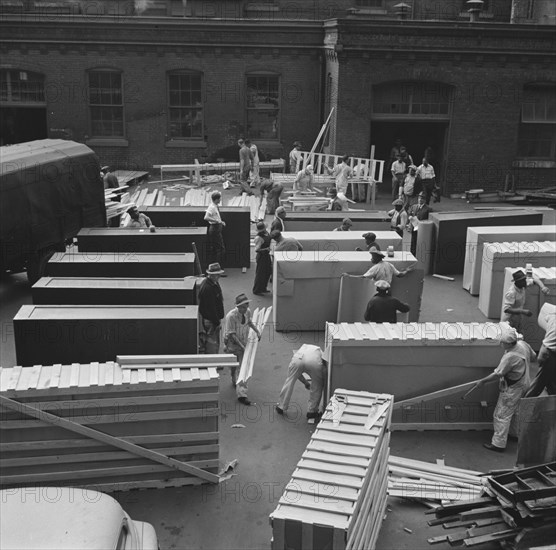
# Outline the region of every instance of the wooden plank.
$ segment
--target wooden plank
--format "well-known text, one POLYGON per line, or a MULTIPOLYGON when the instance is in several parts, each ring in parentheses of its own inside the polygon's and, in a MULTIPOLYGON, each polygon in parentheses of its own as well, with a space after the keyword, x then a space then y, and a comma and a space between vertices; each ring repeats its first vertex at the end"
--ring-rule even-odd
POLYGON ((139 355, 133 356, 129 355, 125 356, 119 354, 116 359, 118 364, 123 368, 128 365, 140 365, 145 364, 158 365, 161 367, 166 364, 170 365, 174 363, 181 364, 190 364, 188 363, 199 364, 209 363, 219 366, 222 364, 238 362, 234 354, 213 354, 199 355, 191 354, 189 355, 139 355))
POLYGON ((25 414, 32 417, 66 429, 72 432, 101 441, 112 446, 128 451, 166 466, 200 478, 213 483, 218 483, 219 479, 217 475, 204 471, 200 469, 169 458, 155 452, 97 431, 89 427, 83 426, 43 411, 39 411, 25 404, 17 402, 0 395, 0 404, 5 407, 25 414))

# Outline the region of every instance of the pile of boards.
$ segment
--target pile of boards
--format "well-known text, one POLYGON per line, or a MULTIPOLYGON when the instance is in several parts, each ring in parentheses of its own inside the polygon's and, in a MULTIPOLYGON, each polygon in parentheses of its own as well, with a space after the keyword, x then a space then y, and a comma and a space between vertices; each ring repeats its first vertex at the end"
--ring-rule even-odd
POLYGON ((511 471, 486 477, 484 483, 485 496, 465 502, 440 506, 429 512, 436 516, 428 525, 442 525, 449 530, 448 534, 428 539, 430 544, 447 542, 453 545, 477 546, 497 542, 503 543, 505 548, 514 550, 530 548, 541 549, 554 548, 554 534, 556 530, 556 462, 511 471))
POLYGON ((438 460, 436 464, 400 457, 390 456, 389 461, 388 492, 390 496, 399 497, 415 500, 425 503, 463 501, 477 499, 483 491, 481 473, 469 470, 446 466, 443 462, 438 460))
POLYGON ((138 187, 130 198, 131 202, 135 203, 139 208, 147 206, 208 206, 211 202, 211 193, 214 191, 210 189, 202 189, 190 188, 184 185, 175 185, 171 187, 151 189, 146 188, 140 189, 138 187))
POLYGON ((241 196, 234 196, 228 201, 227 206, 240 207, 246 207, 250 208, 250 219, 253 224, 265 218, 267 203, 266 198, 261 199, 259 196, 249 195, 243 192, 241 196))
POLYGON ((140 356, 118 357, 118 362, 5 368, 0 368, 0 427, 2 434, 0 441, 0 488, 28 486, 47 484, 89 487, 106 492, 143 488, 159 488, 219 482, 219 382, 218 367, 239 365, 234 355, 184 355, 180 356, 140 356))
POLYGON ((375 547, 385 510, 387 495, 387 477, 390 433, 389 429, 393 396, 338 389, 331 399, 276 508, 270 517, 273 533, 272 550, 316 549, 343 550, 371 550, 375 547))
POLYGON ((104 190, 107 221, 118 216, 125 212, 130 205, 129 202, 129 193, 122 192, 129 187, 125 185, 117 188, 110 188, 104 190), (120 196, 120 201, 114 200, 120 196))

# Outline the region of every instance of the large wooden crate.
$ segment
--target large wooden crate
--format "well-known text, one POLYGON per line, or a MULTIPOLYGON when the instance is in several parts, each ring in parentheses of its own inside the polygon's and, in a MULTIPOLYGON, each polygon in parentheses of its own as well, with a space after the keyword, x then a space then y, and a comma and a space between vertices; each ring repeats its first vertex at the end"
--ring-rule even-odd
MULTIPOLYGON (((327 251, 289 252, 275 252, 274 258, 273 287, 273 318, 277 331, 323 331, 327 321, 332 322, 337 319, 342 273, 363 274, 371 267, 371 258, 368 252, 327 251)), ((406 293, 405 289, 410 289, 416 299, 420 300, 423 276, 421 270, 416 270, 405 277, 396 280, 397 292, 401 300, 406 293)), ((408 252, 396 251, 393 257, 383 260, 392 263, 399 271, 417 263, 415 257, 408 252)), ((369 301, 370 295, 361 297, 361 301, 369 301)), ((413 313, 418 315, 418 308, 414 308, 413 313)))
POLYGON ((103 304, 116 305, 193 305, 197 304, 196 287, 196 278, 153 279, 137 278, 85 278, 63 277, 43 277, 33 285, 31 291, 34 304, 82 304, 99 305, 103 304))
POLYGON ((104 277, 127 278, 177 278, 195 275, 195 255, 191 253, 142 253, 128 252, 124 253, 92 252, 90 253, 67 253, 55 254, 46 265, 46 275, 56 277, 104 277))
POLYGON ((503 352, 498 343, 501 328, 498 323, 362 323, 326 323, 326 343, 330 356, 328 372, 328 389, 329 395, 338 388, 389 393, 394 395, 396 403, 404 401, 404 407, 394 419, 396 423, 406 424, 406 430, 417 425, 436 424, 436 428, 451 429, 475 423, 490 425, 493 407, 496 402, 497 390, 496 384, 486 386, 474 393, 464 402, 460 398, 466 391, 456 394, 451 392, 441 395, 435 393, 471 382, 490 374, 498 364, 503 352))
MULTIPOLYGON (((226 224, 223 233, 223 237, 226 251, 222 260, 222 266, 231 268, 250 267, 250 233, 251 229, 250 208, 244 207, 219 207, 222 219, 226 224)), ((157 227, 188 227, 192 226, 203 227, 207 225, 204 219, 206 208, 191 206, 151 206, 141 209, 157 227)))
POLYGON ((47 366, 0 368, 0 426, 2 433, 0 440, 0 488, 43 484, 88 487, 107 492, 138 488, 179 486, 203 483, 217 477, 219 454, 219 401, 217 368, 162 368, 124 369, 115 362, 93 363, 87 364, 70 364, 47 366), (193 472, 182 471, 144 455, 140 449, 147 449, 210 474, 204 479, 193 472), (140 446, 139 450, 122 449, 118 442, 140 446), (26 406, 38 412, 38 417, 29 415, 26 406), (95 430, 83 435, 81 427, 95 430), (15 410, 7 405, 16 403, 15 410))
POLYGON ((466 253, 466 246, 467 228, 477 226, 492 226, 509 225, 518 226, 542 224, 542 213, 520 209, 508 211, 475 211, 430 213, 430 219, 435 225, 435 236, 431 248, 433 273, 442 274, 454 274, 463 273, 466 253))
MULTIPOLYGON (((532 285, 528 287, 526 293, 525 308, 531 310, 532 317, 521 316, 521 332, 525 341, 537 351, 539 350, 546 331, 540 327, 538 323, 538 316, 541 309, 545 303, 556 304, 556 267, 546 268, 540 267, 538 268, 533 268, 533 274, 539 278, 549 289, 550 293, 546 295, 542 293, 537 285, 532 285)), ((525 273, 525 267, 511 268, 505 268, 504 285, 504 289, 508 289, 513 282, 512 273, 518 269, 522 269, 525 273)), ((503 303, 500 312, 501 316, 503 312, 503 303)))
MULTIPOLYGON (((364 231, 355 231, 350 231, 287 231, 282 234, 285 237, 290 237, 296 239, 303 247, 303 251, 320 251, 324 252, 343 251, 355 251, 356 247, 366 250, 365 241, 363 237, 364 231)), ((384 252, 390 245, 395 250, 401 250, 402 238, 394 231, 375 231, 377 237, 376 241, 384 252)))
POLYGON ((538 241, 551 240, 556 236, 556 232, 554 227, 546 225, 528 225, 517 228, 512 226, 476 227, 469 227, 467 231, 465 257, 465 262, 463 274, 463 288, 469 291, 473 295, 479 295, 483 253, 483 248, 485 243, 517 241, 538 241))
POLYGON ((533 241, 531 242, 513 242, 485 243, 483 250, 479 303, 478 307, 484 315, 490 318, 499 318, 504 296, 507 289, 504 287, 505 267, 511 267, 516 268, 523 265, 530 264, 534 267, 556 267, 556 241, 533 241))
POLYGON ((387 480, 392 396, 338 389, 331 400, 284 492, 275 511, 269 516, 273 533, 272 550, 374 550, 380 529, 387 498, 387 480))
POLYGON ((288 212, 285 222, 285 229, 288 231, 329 231, 341 225, 343 219, 347 217, 351 219, 353 223, 352 230, 363 231, 386 231, 390 230, 390 219, 386 211, 345 211, 341 212, 333 211, 328 211, 324 212, 288 212))
POLYGON ((193 227, 177 228, 157 227, 154 233, 147 229, 129 228, 82 228, 77 235, 77 243, 79 252, 110 252, 117 253, 128 252, 147 253, 151 252, 162 253, 193 253, 192 243, 194 243, 200 255, 204 255, 206 247, 207 227, 193 227))
POLYGON ((198 354, 198 306, 98 306, 84 305, 80 306, 64 305, 23 305, 13 319, 17 362, 24 367, 39 364, 69 363, 114 360, 118 354, 141 354, 150 355, 173 354, 198 354))

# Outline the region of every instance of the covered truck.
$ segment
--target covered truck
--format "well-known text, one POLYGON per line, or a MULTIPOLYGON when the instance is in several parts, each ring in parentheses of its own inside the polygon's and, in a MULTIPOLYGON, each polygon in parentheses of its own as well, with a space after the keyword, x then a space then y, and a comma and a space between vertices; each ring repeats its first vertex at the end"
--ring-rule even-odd
POLYGON ((43 274, 45 264, 54 252, 65 250, 66 243, 74 237, 82 227, 106 226, 106 214, 103 182, 100 174, 100 165, 96 154, 87 146, 71 141, 46 139, 25 143, 0 147, 0 273, 7 271, 16 272, 26 269, 29 280, 32 284, 43 274))

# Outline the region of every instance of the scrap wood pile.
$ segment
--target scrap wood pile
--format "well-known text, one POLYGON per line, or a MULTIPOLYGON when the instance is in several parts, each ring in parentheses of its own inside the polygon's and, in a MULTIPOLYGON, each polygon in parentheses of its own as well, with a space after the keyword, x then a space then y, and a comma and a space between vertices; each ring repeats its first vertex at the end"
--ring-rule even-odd
POLYGON ((292 549, 374 550, 381 527, 387 500, 387 469, 389 450, 392 395, 337 389, 327 406, 326 410, 296 468, 275 510, 270 516, 273 533, 272 550, 292 549))
POLYGON ((253 224, 260 220, 264 220, 267 204, 266 198, 262 199, 253 195, 248 195, 244 193, 240 196, 232 197, 228 202, 227 206, 234 207, 246 207, 250 208, 250 219, 253 224))
POLYGON ((130 205, 129 201, 130 195, 122 192, 129 187, 125 185, 117 188, 110 188, 104 190, 106 213, 108 221, 109 220, 124 213, 130 205), (120 197, 119 201, 115 200, 120 197))
POLYGON ((554 541, 556 530, 556 462, 485 477, 484 483, 485 495, 480 498, 458 503, 442 505, 426 513, 434 513, 436 517, 427 524, 432 525, 441 525, 448 530, 447 534, 428 539, 430 544, 447 542, 453 545, 477 546, 499 541, 506 548, 513 550, 555 548, 554 541))
POLYGON ((481 473, 469 470, 446 466, 442 461, 438 461, 436 464, 394 456, 390 456, 389 463, 389 474, 388 491, 390 496, 400 497, 423 502, 424 504, 436 502, 469 500, 477 498, 481 495, 483 489, 481 473))
POLYGON ((150 189, 146 188, 140 189, 138 188, 130 198, 139 208, 149 206, 208 206, 211 201, 211 189, 196 189, 182 184, 178 184, 162 188, 150 189))

